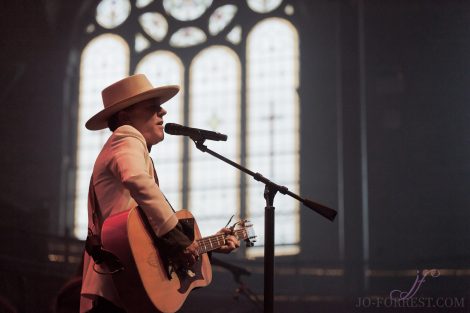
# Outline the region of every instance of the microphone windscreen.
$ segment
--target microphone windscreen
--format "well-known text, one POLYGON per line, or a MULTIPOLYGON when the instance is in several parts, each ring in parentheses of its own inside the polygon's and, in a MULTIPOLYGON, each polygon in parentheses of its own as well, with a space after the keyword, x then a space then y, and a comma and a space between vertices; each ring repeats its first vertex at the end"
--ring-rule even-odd
POLYGON ((184 127, 183 126, 178 124, 172 123, 167 123, 164 129, 167 134, 178 135, 180 130, 184 127))

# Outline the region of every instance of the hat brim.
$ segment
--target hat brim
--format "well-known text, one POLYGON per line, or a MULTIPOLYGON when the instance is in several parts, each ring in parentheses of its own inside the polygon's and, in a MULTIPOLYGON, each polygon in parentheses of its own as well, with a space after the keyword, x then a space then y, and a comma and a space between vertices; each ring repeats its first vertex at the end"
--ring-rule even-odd
POLYGON ((142 101, 154 98, 160 98, 160 104, 162 104, 174 97, 179 91, 179 86, 175 85, 170 85, 168 86, 158 87, 120 101, 104 109, 93 116, 86 122, 85 127, 90 130, 100 130, 108 127, 108 119, 114 114, 132 105, 142 101))

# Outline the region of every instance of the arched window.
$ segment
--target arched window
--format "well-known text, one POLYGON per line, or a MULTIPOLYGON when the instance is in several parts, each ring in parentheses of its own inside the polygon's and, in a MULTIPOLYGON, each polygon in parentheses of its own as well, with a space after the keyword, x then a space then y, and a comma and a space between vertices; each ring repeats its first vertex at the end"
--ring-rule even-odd
MULTIPOLYGON (((296 7, 287 0, 246 0, 246 4, 236 1, 220 3, 210 0, 183 1, 171 0, 136 0, 135 4, 127 0, 103 0, 97 5, 96 18, 85 29, 88 42, 81 54, 79 137, 77 151, 77 171, 75 213, 75 234, 82 239, 86 233, 86 196, 93 163, 110 131, 96 132, 84 131, 84 124, 88 117, 102 108, 100 92, 103 87, 131 73, 145 73, 154 85, 177 84, 182 87, 182 93, 164 105, 169 112, 164 121, 214 130, 229 135, 226 142, 205 142, 209 148, 295 191, 299 190, 299 101, 297 93, 299 74, 299 45, 297 31, 290 21, 296 7), (103 38, 114 39, 116 44, 107 48, 92 49, 103 38), (109 64, 109 68, 100 72, 98 64, 109 64), (85 84, 93 85, 84 91, 85 84), (105 32, 114 34, 98 35, 105 32)), ((192 142, 180 137, 167 135, 165 141, 152 150, 163 191, 177 210, 185 206, 194 212, 203 234, 210 234, 224 226, 233 213, 253 220, 262 246, 263 240, 264 186, 219 160, 197 150, 192 142)), ((281 195, 276 198, 276 254, 297 253, 299 238, 298 203, 281 195)), ((259 250, 252 250, 252 256, 263 252, 259 250)))
MULTIPOLYGON (((164 120, 179 124, 183 123, 184 75, 184 68, 180 59, 172 52, 161 50, 147 54, 138 64, 134 73, 142 73, 146 75, 154 86, 170 85, 174 84, 182 87, 179 93, 173 98, 163 105, 167 109, 168 113, 164 118, 164 120)), ((160 186, 166 197, 175 208, 180 208, 182 199, 182 175, 183 147, 183 139, 179 137, 166 136, 164 148, 161 144, 152 148, 151 155, 160 178, 160 186)))
MULTIPOLYGON (((230 140, 223 142, 209 142, 212 150, 223 152, 224 156, 237 162, 240 160, 240 64, 237 56, 231 49, 221 46, 212 46, 200 52, 194 59, 190 68, 190 79, 191 84, 189 114, 189 123, 191 127, 202 128, 207 128, 225 133, 230 140)), ((190 146, 189 197, 189 206, 201 220, 200 231, 208 235, 217 231, 227 223, 227 214, 238 214, 239 202, 239 174, 237 170, 223 163, 219 160, 198 151, 190 146)))
MULTIPOLYGON (((276 18, 269 18, 258 23, 249 34, 247 45, 247 164, 249 168, 254 168, 277 183, 286 186, 296 194, 299 190, 299 101, 297 92, 298 86, 298 66, 299 58, 297 33, 294 27, 284 19, 276 18)), ((298 252, 297 244, 299 240, 298 221, 299 203, 281 195, 276 198, 275 204, 276 210, 276 241, 278 254, 298 252)), ((257 228, 260 242, 264 242, 264 213, 265 201, 263 197, 264 186, 253 180, 248 180, 247 194, 248 212, 257 228)))
POLYGON ((109 135, 109 131, 105 130, 94 132, 87 131, 84 124, 92 115, 96 113, 98 108, 102 108, 101 90, 110 84, 129 74, 129 49, 127 44, 121 37, 111 34, 104 34, 95 38, 88 43, 82 53, 80 71, 79 104, 78 130, 77 163, 75 197, 75 223, 74 232, 77 237, 82 238, 86 237, 88 224, 87 211, 87 200, 88 188, 94 162, 101 148, 109 135))

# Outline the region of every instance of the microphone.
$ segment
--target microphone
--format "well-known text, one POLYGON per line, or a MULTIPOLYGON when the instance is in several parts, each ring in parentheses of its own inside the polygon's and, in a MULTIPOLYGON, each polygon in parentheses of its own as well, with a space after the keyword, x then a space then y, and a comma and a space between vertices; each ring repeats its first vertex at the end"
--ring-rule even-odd
POLYGON ((226 135, 212 131, 195 128, 188 127, 173 123, 167 123, 165 126, 165 133, 172 135, 179 135, 188 136, 192 139, 196 141, 197 140, 203 140, 224 141, 228 140, 226 135))

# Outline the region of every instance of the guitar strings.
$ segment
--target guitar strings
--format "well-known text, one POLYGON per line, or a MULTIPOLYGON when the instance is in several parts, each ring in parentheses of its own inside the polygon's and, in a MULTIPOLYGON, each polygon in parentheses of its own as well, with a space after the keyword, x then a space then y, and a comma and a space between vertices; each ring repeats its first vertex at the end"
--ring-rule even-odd
MULTIPOLYGON (((217 248, 225 244, 225 234, 219 234, 215 235, 199 239, 197 241, 199 245, 198 252, 200 254, 217 248), (222 242, 222 244, 219 243, 222 242)), ((246 239, 246 230, 244 229, 234 230, 234 235, 239 238, 246 239)))

